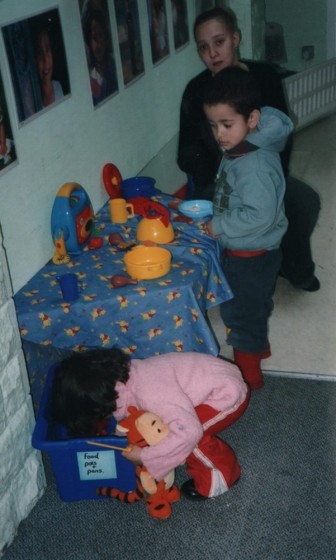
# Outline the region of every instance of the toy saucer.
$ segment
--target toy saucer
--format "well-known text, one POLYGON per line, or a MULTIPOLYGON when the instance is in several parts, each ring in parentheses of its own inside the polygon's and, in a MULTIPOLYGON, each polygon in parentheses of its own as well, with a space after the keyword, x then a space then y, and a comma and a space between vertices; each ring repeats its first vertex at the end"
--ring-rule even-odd
POLYGON ((106 191, 111 198, 117 198, 122 197, 121 185, 122 183, 122 177, 120 172, 118 168, 112 163, 104 164, 102 175, 104 185, 106 191))

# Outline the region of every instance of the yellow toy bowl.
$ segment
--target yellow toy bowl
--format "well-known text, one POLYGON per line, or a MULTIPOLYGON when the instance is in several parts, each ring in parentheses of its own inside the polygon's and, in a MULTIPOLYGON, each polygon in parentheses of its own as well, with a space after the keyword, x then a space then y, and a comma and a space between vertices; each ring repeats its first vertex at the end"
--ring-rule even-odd
POLYGON ((164 276, 170 271, 171 263, 171 254, 167 249, 159 247, 149 247, 142 245, 138 245, 138 246, 126 253, 124 258, 124 262, 126 266, 127 273, 133 278, 140 280, 149 279, 155 279, 164 276))

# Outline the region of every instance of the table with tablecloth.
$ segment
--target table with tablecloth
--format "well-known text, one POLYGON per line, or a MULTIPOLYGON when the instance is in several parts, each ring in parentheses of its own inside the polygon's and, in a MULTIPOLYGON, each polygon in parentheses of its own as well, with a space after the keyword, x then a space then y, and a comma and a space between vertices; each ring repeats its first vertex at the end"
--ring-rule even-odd
MULTIPOLYGON (((67 264, 57 265, 50 260, 14 297, 21 336, 35 405, 39 402, 45 378, 50 365, 75 351, 82 352, 89 349, 117 346, 133 357, 142 358, 161 353, 191 351, 218 355, 218 346, 206 317, 206 310, 231 298, 232 294, 220 266, 220 250, 217 242, 206 234, 202 222, 192 223, 181 222, 178 210, 169 210, 175 234, 174 241, 163 246, 172 253, 171 268, 168 274, 154 280, 144 280, 132 285, 114 288, 110 282, 114 274, 126 274, 123 258, 125 253, 120 251, 107 240, 112 232, 119 232, 126 242, 136 239, 136 230, 140 217, 136 216, 123 224, 111 224, 108 202, 96 215, 93 236, 103 237, 103 246, 98 249, 89 249, 87 245, 79 255, 73 255, 67 264), (63 301, 57 276, 67 272, 75 272, 79 282, 80 296, 73 304, 63 301)), ((172 197, 158 194, 154 199, 167 206, 172 197)))

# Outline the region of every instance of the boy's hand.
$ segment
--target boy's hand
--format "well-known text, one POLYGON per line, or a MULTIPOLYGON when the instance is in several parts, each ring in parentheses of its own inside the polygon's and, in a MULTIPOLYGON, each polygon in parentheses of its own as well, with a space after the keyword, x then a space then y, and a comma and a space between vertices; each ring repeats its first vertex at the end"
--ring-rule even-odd
POLYGON ((218 237, 213 234, 212 226, 212 222, 210 221, 204 223, 204 228, 207 233, 212 237, 218 237))
POLYGON ((132 446, 132 447, 131 451, 123 452, 122 451, 122 456, 129 460, 136 465, 142 465, 141 456, 141 450, 143 449, 137 446, 132 446))

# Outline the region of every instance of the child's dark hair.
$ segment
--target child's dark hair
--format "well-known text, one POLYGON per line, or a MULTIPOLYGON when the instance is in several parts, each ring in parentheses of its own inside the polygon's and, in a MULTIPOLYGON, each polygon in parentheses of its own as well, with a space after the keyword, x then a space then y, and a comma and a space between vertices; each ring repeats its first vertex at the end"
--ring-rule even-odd
POLYGON ((203 12, 199 14, 194 23, 193 31, 195 38, 197 29, 202 24, 214 19, 224 24, 229 32, 232 33, 239 31, 238 28, 236 16, 233 11, 227 8, 224 9, 219 7, 216 7, 209 10, 203 12))
POLYGON ((209 82, 205 88, 203 94, 203 104, 210 106, 221 104, 225 104, 229 105, 238 113, 248 118, 251 112, 256 109, 260 110, 261 106, 261 95, 259 87, 253 76, 247 71, 239 67, 233 66, 224 69, 217 73, 209 82))
POLYGON ((53 420, 64 425, 67 429, 69 437, 84 437, 97 435, 97 423, 105 419, 116 410, 118 394, 115 388, 117 380, 125 384, 129 378, 130 358, 118 348, 92 350, 82 354, 74 354, 60 363, 55 372, 52 394, 51 411, 53 420))
POLYGON ((32 40, 32 44, 35 55, 36 58, 40 50, 40 42, 43 35, 46 35, 49 41, 50 46, 53 57, 54 45, 53 34, 51 26, 47 21, 38 19, 39 20, 31 25, 32 40))
POLYGON ((92 25, 94 21, 100 26, 104 33, 105 43, 105 59, 107 59, 110 52, 111 52, 112 48, 110 37, 108 20, 105 13, 101 10, 99 8, 95 8, 93 3, 88 3, 85 11, 82 16, 82 27, 84 36, 84 40, 86 44, 89 53, 90 61, 90 65, 94 66, 94 58, 91 47, 92 25))

